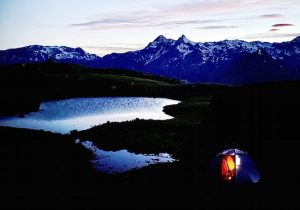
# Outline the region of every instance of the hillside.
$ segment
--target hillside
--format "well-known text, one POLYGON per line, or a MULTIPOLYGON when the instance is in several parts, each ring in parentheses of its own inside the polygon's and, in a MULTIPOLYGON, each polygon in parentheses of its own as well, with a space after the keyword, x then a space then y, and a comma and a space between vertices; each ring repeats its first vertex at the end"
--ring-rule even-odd
POLYGON ((160 97, 182 98, 188 95, 198 94, 198 92, 207 92, 212 91, 219 86, 209 85, 202 85, 198 86, 188 85, 182 86, 178 81, 171 79, 143 73, 133 72, 117 69, 103 69, 101 70, 83 67, 78 65, 57 63, 51 61, 44 63, 10 65, 0 67, 0 86, 1 92, 0 115, 13 114, 37 110, 41 101, 58 99, 62 98, 100 96, 137 96, 160 97))

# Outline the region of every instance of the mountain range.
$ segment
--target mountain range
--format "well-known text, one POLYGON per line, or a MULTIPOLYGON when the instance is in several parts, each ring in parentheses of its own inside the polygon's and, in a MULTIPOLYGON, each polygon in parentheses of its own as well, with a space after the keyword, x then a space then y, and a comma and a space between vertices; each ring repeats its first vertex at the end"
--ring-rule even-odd
POLYGON ((167 77, 180 80, 187 83, 213 83, 237 85, 273 81, 291 80, 300 79, 300 36, 288 42, 277 43, 261 42, 260 41, 248 42, 240 40, 227 40, 216 42, 192 42, 183 35, 178 40, 168 39, 161 35, 147 45, 144 49, 122 53, 114 53, 100 57, 94 54, 90 54, 79 48, 34 45, 15 49, 4 50, 0 51, 0 65, 20 64, 41 62, 45 62, 50 60, 61 63, 68 63, 79 64, 87 67, 100 68, 116 68, 148 73, 167 77))

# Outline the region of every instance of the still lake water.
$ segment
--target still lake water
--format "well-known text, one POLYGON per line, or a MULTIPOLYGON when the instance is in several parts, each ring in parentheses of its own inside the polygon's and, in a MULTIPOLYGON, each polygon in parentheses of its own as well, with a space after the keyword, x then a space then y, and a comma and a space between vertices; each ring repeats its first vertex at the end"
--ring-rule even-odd
POLYGON ((154 154, 138 154, 130 152, 124 149, 117 151, 105 151, 100 149, 96 146, 90 141, 80 141, 78 138, 75 143, 84 145, 83 146, 92 152, 94 156, 90 161, 93 167, 97 170, 108 174, 121 173, 135 169, 138 169, 147 166, 159 163, 169 163, 177 161, 177 160, 173 158, 170 154, 166 153, 160 153, 156 155, 154 154))
MULTIPOLYGON (((120 122, 132 120, 137 118, 142 119, 166 120, 173 118, 163 112, 163 106, 180 103, 178 101, 162 98, 128 97, 100 97, 98 98, 76 98, 46 102, 42 102, 38 112, 32 112, 28 114, 23 118, 15 116, 0 118, 0 126, 6 126, 20 128, 25 128, 49 131, 59 133, 66 134, 73 130, 85 130, 97 125, 103 124, 108 121, 113 122, 120 122)), ((93 167, 97 170, 106 173, 120 173, 131 170, 158 163, 172 162, 177 161, 169 154, 165 153, 161 153, 157 155, 153 154, 137 154, 128 152, 126 149, 118 151, 105 151, 98 148, 90 141, 84 141, 76 140, 76 143, 79 143, 94 154, 94 158, 90 161, 93 167)))
POLYGON ((119 122, 133 120, 137 118, 142 119, 164 120, 173 118, 171 116, 167 115, 163 112, 163 106, 180 103, 174 100, 159 98, 131 97, 100 97, 98 98, 76 98, 46 102, 42 102, 38 112, 32 112, 28 114, 23 118, 15 116, 11 117, 0 118, 0 126, 6 126, 20 128, 25 128, 49 131, 59 133, 66 134, 73 130, 79 130, 77 131, 88 129, 96 125, 104 124, 108 121, 113 122, 119 122))

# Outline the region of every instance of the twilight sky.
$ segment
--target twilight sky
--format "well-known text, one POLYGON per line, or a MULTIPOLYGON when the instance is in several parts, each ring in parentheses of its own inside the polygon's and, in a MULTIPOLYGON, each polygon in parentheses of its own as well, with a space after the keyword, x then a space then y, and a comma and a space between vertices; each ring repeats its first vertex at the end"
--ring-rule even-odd
POLYGON ((142 0, 25 0, 0 0, 0 50, 25 46, 34 44, 47 45, 61 45, 73 47, 81 47, 88 52, 102 55, 114 52, 122 52, 141 49, 161 34, 169 38, 176 39, 183 34, 192 41, 202 42, 207 41, 217 41, 225 39, 240 39, 248 41, 258 40, 274 42, 288 41, 300 35, 300 0, 142 0))

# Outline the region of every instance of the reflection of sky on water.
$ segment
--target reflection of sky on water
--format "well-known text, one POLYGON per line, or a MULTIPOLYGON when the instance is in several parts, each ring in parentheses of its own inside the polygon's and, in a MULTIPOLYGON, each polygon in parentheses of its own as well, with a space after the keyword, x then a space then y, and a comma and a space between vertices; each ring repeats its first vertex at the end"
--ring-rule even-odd
POLYGON ((131 153, 126 150, 114 151, 105 151, 98 148, 89 141, 84 141, 76 140, 76 143, 80 143, 87 149, 93 152, 94 158, 91 162, 94 168, 99 171, 106 173, 120 173, 154 164, 161 163, 165 163, 177 161, 169 155, 171 154, 165 153, 160 153, 159 155, 149 154, 139 154, 131 153))
POLYGON ((37 112, 32 112, 25 116, 25 118, 13 117, 0 118, 0 125, 21 128, 40 129, 53 132, 66 133, 70 132, 72 130, 84 130, 96 125, 106 123, 107 121, 116 122, 120 122, 128 120, 132 120, 137 118, 144 119, 154 119, 161 120, 170 119, 173 118, 167 115, 162 111, 164 106, 178 103, 178 101, 168 99, 158 98, 130 97, 101 97, 99 98, 77 98, 47 102, 43 102, 40 106, 40 110, 37 112))

